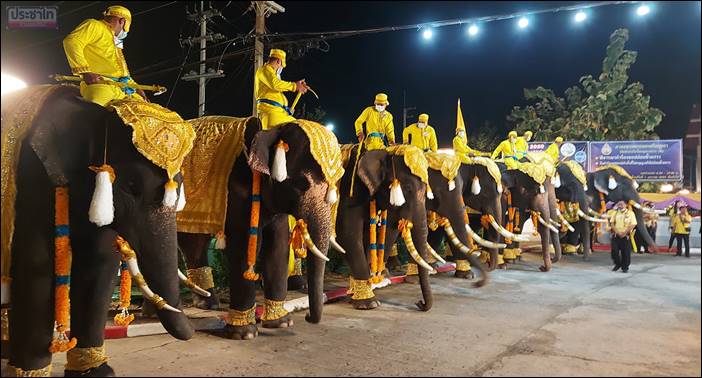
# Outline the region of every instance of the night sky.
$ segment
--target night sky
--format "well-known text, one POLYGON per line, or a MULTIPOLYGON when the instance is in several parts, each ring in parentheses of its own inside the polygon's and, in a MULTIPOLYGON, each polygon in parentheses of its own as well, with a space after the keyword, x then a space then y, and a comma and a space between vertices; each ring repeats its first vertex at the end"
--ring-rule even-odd
MULTIPOLYGON (((470 135, 483 127, 493 127, 502 135, 510 128, 505 119, 512 107, 525 105, 523 89, 541 85, 561 93, 585 74, 599 75, 609 35, 619 27, 629 28, 630 38, 626 48, 639 52, 637 60, 630 72, 631 79, 642 82, 652 104, 666 114, 657 131, 661 138, 681 138, 687 126, 692 104, 700 102, 700 2, 653 2, 649 16, 635 16, 636 5, 617 5, 595 8, 583 24, 573 23, 573 12, 548 13, 531 17, 527 30, 518 30, 514 19, 483 24, 477 38, 468 38, 465 26, 452 26, 435 29, 433 39, 427 43, 416 29, 330 40, 329 51, 310 50, 300 59, 289 59, 282 79, 295 80, 303 77, 321 96, 320 102, 309 96, 302 98, 308 109, 320 105, 327 113, 326 121, 334 123, 341 143, 354 140, 353 122, 363 109, 371 104, 377 92, 387 92, 391 104, 388 109, 395 116, 395 131, 399 141, 402 130, 403 91, 408 105, 430 115, 430 123, 436 128, 440 146, 449 147, 454 132, 456 101, 459 96, 470 135)), ((281 2, 287 12, 267 18, 268 31, 281 33, 357 29, 536 10, 576 3, 550 2, 281 2)), ((31 84, 46 83, 50 73, 70 73, 60 40, 85 18, 100 18, 103 10, 116 2, 22 2, 37 5, 59 5, 59 30, 6 30, 6 6, 17 2, 3 2, 2 41, 2 71, 19 77, 31 84)), ((124 50, 132 74, 139 83, 166 85, 171 92, 179 70, 153 74, 161 69, 180 66, 187 50, 179 45, 177 37, 194 35, 198 25, 185 19, 185 6, 195 2, 178 2, 135 17, 124 50), (166 65, 147 70, 143 68, 160 62, 166 65)), ((251 53, 221 61, 227 77, 210 81, 207 88, 207 113, 238 116, 250 115, 253 70, 251 53)), ((244 14, 249 2, 212 2, 212 6, 222 10, 229 22, 217 17, 210 28, 229 37, 248 33, 254 26, 254 12, 244 14)), ((187 119, 197 116, 197 90, 195 82, 179 81, 169 106, 187 119)), ((171 2, 128 2, 133 14, 171 2)), ((165 106, 170 92, 151 99, 165 106)), ((227 54, 247 47, 237 44, 228 47, 227 54)), ((223 48, 208 50, 208 57, 219 56, 223 48)), ((189 61, 198 61, 193 47, 189 61)))

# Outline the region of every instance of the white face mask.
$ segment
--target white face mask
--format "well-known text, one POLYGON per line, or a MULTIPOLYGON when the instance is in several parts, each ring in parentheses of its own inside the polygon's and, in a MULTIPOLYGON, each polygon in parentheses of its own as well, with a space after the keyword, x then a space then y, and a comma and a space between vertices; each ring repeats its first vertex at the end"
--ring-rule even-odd
POLYGON ((465 132, 463 131, 459 131, 457 134, 457 136, 461 137, 461 138, 465 137, 465 132))
POLYGON ((421 122, 416 124, 419 126, 417 127, 421 128, 425 128, 426 126, 426 124, 421 122))
POLYGON ((281 76, 281 75, 283 68, 281 67, 279 67, 276 69, 276 73, 279 79, 281 76))
POLYGON ((385 105, 380 105, 376 104, 375 107, 378 112, 383 112, 385 109, 385 105))

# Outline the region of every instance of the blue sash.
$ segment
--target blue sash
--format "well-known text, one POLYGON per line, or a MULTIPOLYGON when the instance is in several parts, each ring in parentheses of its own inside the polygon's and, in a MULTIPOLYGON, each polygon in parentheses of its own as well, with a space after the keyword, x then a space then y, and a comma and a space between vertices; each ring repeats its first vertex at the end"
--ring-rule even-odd
POLYGON ((259 103, 263 103, 282 108, 286 111, 288 115, 292 116, 292 114, 289 107, 275 101, 268 99, 263 98, 265 99, 259 99, 257 100, 257 104, 259 103))

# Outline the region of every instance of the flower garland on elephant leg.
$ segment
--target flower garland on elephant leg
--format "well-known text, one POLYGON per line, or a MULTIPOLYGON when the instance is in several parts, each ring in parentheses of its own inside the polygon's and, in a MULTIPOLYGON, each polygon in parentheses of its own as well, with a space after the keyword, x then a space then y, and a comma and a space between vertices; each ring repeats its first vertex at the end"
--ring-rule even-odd
POLYGON ((385 242, 387 227, 387 210, 382 210, 380 217, 381 223, 379 231, 378 242, 378 262, 376 274, 374 278, 373 283, 377 284, 383 281, 384 277, 383 272, 385 268, 384 258, 385 246, 385 242))
MULTIPOLYGON (((515 222, 517 209, 513 206, 512 201, 512 196, 510 191, 507 191, 507 211, 508 217, 507 221, 506 230, 511 233, 514 233, 515 229, 515 222)), ((503 259, 514 261, 518 256, 516 251, 518 247, 516 242, 509 238, 505 238, 505 243, 510 247, 503 249, 503 259)))
POLYGON ((70 307, 69 291, 71 267, 72 263, 72 254, 69 235, 70 235, 68 210, 68 187, 57 187, 55 190, 55 252, 54 263, 55 267, 54 271, 55 275, 55 312, 54 335, 49 348, 50 353, 64 352, 68 351, 76 346, 77 342, 75 336, 69 340, 66 334, 69 325, 70 307))
POLYGON ((251 210, 250 217, 250 225, 247 249, 247 270, 243 273, 243 277, 247 280, 256 281, 260 278, 259 274, 255 273, 254 268, 257 256, 258 231, 260 211, 260 202, 261 198, 260 193, 260 186, 261 174, 257 171, 253 171, 252 180, 251 210))
MULTIPOLYGON (((521 233, 520 220, 520 212, 518 208, 515 208, 514 226, 514 230, 512 231, 516 234, 520 234, 521 233)), ((520 258, 522 251, 521 247, 517 247, 516 249, 515 247, 515 253, 518 258, 520 258)))
POLYGON ((120 303, 118 309, 120 312, 115 315, 113 320, 116 325, 123 326, 128 326, 134 319, 134 314, 129 314, 128 309, 131 303, 131 286, 132 282, 131 275, 128 270, 127 262, 123 260, 121 263, 121 269, 120 276, 121 274, 120 287, 120 303))
POLYGON ((377 232, 378 214, 376 208, 376 201, 372 200, 369 204, 369 248, 370 262, 370 281, 375 283, 375 278, 378 271, 378 262, 377 239, 377 232))

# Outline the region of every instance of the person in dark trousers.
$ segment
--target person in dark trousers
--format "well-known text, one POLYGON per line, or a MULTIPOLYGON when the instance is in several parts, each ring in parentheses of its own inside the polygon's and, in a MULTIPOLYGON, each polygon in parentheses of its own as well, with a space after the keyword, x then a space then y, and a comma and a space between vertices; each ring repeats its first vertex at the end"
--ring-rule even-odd
MULTIPOLYGON (((649 235, 655 240, 657 228, 657 224, 659 216, 653 212, 646 212, 643 216, 645 224, 645 227, 649 235)), ((635 231, 635 238, 637 249, 636 253, 651 253, 649 250, 649 245, 641 234, 637 228, 635 231), (643 249, 643 252, 640 250, 643 249)), ((648 201, 644 203, 644 206, 652 210, 655 208, 653 202, 648 201)))
POLYGON ((675 239, 675 235, 674 235, 672 222, 675 215, 677 215, 679 207, 681 206, 683 202, 679 200, 676 200, 668 209, 666 215, 670 216, 669 221, 669 228, 670 234, 669 241, 668 252, 670 252, 674 241, 675 239))
POLYGON ((615 209, 608 211, 609 226, 611 234, 611 252, 614 265, 613 271, 617 271, 621 268, 623 273, 627 273, 630 265, 632 247, 631 240, 632 230, 636 227, 637 223, 635 215, 633 211, 629 209, 624 201, 618 201, 615 209))
POLYGON ((671 218, 671 225, 673 230, 673 234, 677 240, 677 251, 676 256, 682 256, 682 244, 685 243, 685 257, 689 258, 690 254, 689 237, 692 218, 687 210, 687 205, 683 204, 679 209, 676 215, 671 218))

